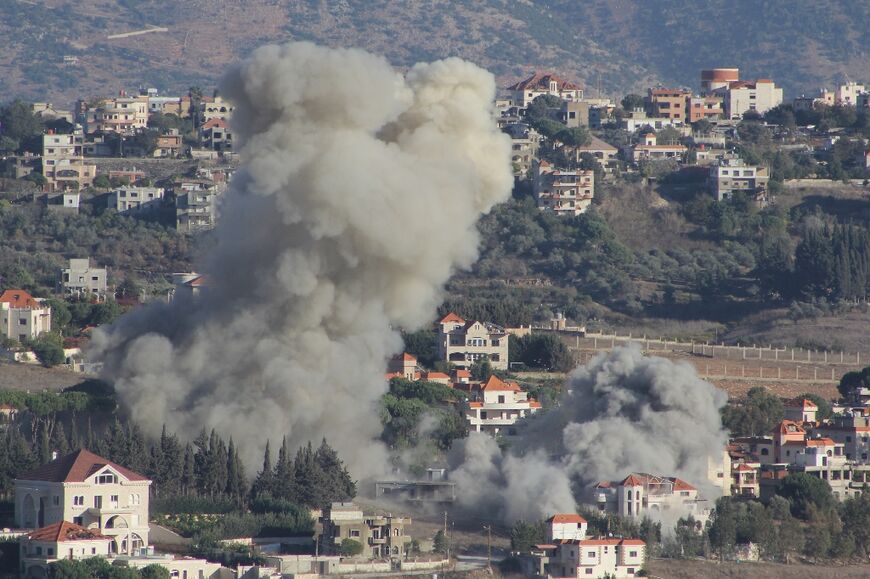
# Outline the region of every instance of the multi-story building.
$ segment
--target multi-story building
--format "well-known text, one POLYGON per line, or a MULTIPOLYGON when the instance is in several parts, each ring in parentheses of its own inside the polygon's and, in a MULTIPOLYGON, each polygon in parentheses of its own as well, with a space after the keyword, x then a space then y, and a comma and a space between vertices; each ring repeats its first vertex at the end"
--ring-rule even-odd
POLYGON ((814 423, 816 420, 816 415, 818 411, 818 406, 810 400, 806 399, 797 399, 788 401, 784 405, 784 418, 793 421, 800 423, 814 423))
POLYGON ((73 190, 77 191, 82 188, 91 186, 96 174, 96 166, 84 163, 83 150, 83 133, 79 128, 68 134, 56 134, 52 130, 43 136, 42 159, 42 173, 46 180, 46 189, 50 192, 66 190, 73 190))
POLYGON ((50 565, 60 560, 79 560, 94 557, 108 557, 113 540, 94 529, 90 529, 65 521, 61 521, 48 525, 29 533, 20 539, 20 567, 21 577, 37 579, 50 576, 50 565))
POLYGON ((233 150, 233 134, 229 126, 228 122, 220 118, 215 117, 210 119, 203 124, 201 128, 201 141, 203 146, 208 149, 222 152, 233 150))
POLYGON ((738 157, 731 155, 720 159, 709 167, 710 175, 709 179, 711 192, 718 201, 730 199, 736 191, 741 191, 757 198, 761 196, 766 192, 769 179, 768 167, 748 165, 738 157))
POLYGON ((157 144, 153 154, 154 157, 159 157, 163 158, 170 157, 176 157, 182 152, 182 137, 177 129, 170 129, 168 132, 157 137, 157 144))
POLYGON ((21 342, 36 339, 40 334, 51 331, 51 308, 33 297, 25 290, 9 289, 0 294, 0 336, 21 342))
POLYGON ((760 463, 740 463, 732 468, 731 494, 740 497, 760 497, 760 478, 759 474, 760 467, 760 463))
POLYGON ((841 413, 833 416, 827 421, 815 427, 813 431, 836 442, 843 445, 846 458, 859 463, 870 463, 870 408, 850 408, 841 413))
POLYGON ((199 179, 186 179, 175 183, 173 187, 175 196, 176 212, 176 226, 177 230, 189 233, 211 229, 215 226, 218 216, 217 206, 219 198, 226 187, 222 184, 216 184, 209 180, 199 179))
POLYGON ((535 72, 532 76, 507 88, 511 93, 511 101, 516 106, 524 108, 538 97, 544 95, 551 95, 567 101, 578 101, 583 99, 583 89, 576 84, 565 80, 551 73, 535 72))
POLYGON ((583 126, 589 126, 589 112, 592 105, 590 102, 584 100, 582 101, 564 101, 560 113, 560 119, 567 127, 572 128, 583 126))
POLYGON ((229 121, 234 110, 234 106, 219 95, 211 97, 203 97, 200 102, 199 119, 199 123, 201 126, 214 119, 218 119, 226 122, 229 121))
POLYGON ((410 353, 403 353, 393 357, 388 361, 386 377, 390 379, 395 377, 402 378, 413 381, 420 379, 421 375, 418 365, 418 359, 410 353))
POLYGON ((615 171, 619 164, 618 154, 619 150, 615 147, 595 136, 591 136, 588 144, 575 147, 571 149, 573 157, 575 162, 580 163, 586 155, 591 155, 602 169, 607 173, 611 173, 615 171))
POLYGON ((572 513, 566 514, 557 514, 552 516, 546 520, 547 528, 547 541, 551 542, 567 540, 569 541, 585 539, 588 527, 588 522, 582 516, 572 513))
POLYGON ((512 142, 512 147, 511 160, 515 176, 525 176, 532 167, 532 163, 536 159, 542 137, 537 131, 525 124, 518 123, 506 126, 504 130, 511 136, 512 142))
POLYGON ((39 528, 66 521, 85 528, 94 530, 111 539, 109 553, 135 554, 148 545, 149 529, 148 513, 150 480, 143 476, 85 450, 81 449, 20 475, 14 480, 15 512, 16 524, 23 528, 39 528))
POLYGON ((321 518, 322 530, 320 536, 316 538, 325 554, 339 553, 342 541, 349 539, 362 544, 364 556, 374 559, 403 559, 407 553, 412 538, 404 529, 412 523, 410 518, 366 514, 354 503, 344 502, 342 503, 333 503, 324 510, 321 518))
POLYGON ((439 329, 438 340, 438 354, 440 359, 461 368, 468 368, 477 361, 488 360, 492 367, 496 369, 505 370, 509 368, 508 345, 508 336, 504 328, 488 322, 472 321, 467 322, 454 313, 451 312, 438 322, 439 329))
POLYGON ((541 405, 538 401, 529 398, 527 393, 521 389, 516 382, 506 382, 493 375, 477 390, 472 390, 472 397, 466 404, 464 415, 471 431, 478 432, 483 432, 493 435, 503 435, 512 436, 517 434, 516 423, 520 420, 532 414, 540 409, 541 405))
POLYGON ((694 123, 702 119, 712 120, 717 119, 723 116, 723 98, 715 96, 691 96, 687 101, 687 122, 694 123))
POLYGON ((643 161, 673 159, 682 160, 687 152, 687 148, 683 145, 678 143, 672 144, 658 144, 657 137, 654 132, 646 132, 640 136, 640 143, 628 148, 628 156, 636 163, 643 161))
POLYGON ((126 186, 114 190, 110 192, 107 198, 108 207, 114 209, 120 214, 135 215, 146 213, 156 210, 162 205, 164 194, 164 189, 156 187, 146 187, 126 186))
POLYGON ((83 297, 90 296, 105 297, 107 289, 107 270, 103 268, 91 267, 89 258, 70 259, 68 268, 61 268, 56 291, 63 294, 83 297))
POLYGON ((858 83, 849 81, 844 84, 838 86, 836 92, 835 100, 836 104, 855 106, 857 104, 859 95, 867 92, 863 83, 858 83))
POLYGON ((816 109, 822 106, 833 106, 835 103, 835 92, 825 89, 820 89, 817 96, 808 96, 802 95, 793 99, 793 107, 794 111, 807 111, 816 109))
POLYGON ((688 119, 687 104, 692 95, 691 91, 684 89, 654 88, 648 89, 646 102, 650 115, 656 117, 685 121, 688 119))
POLYGON ((726 116, 731 119, 741 119, 746 112, 753 111, 761 115, 783 103, 783 92, 771 79, 759 79, 754 81, 740 81, 730 84, 727 89, 720 89, 723 97, 726 116))
POLYGON ((702 502, 699 498, 697 488, 676 477, 664 477, 643 473, 633 473, 621 481, 603 481, 596 484, 592 490, 593 500, 599 511, 616 513, 621 516, 641 517, 646 514, 673 510, 692 514, 698 519, 703 513, 702 502))
POLYGON ((125 134, 132 134, 147 127, 149 111, 148 96, 129 97, 122 91, 119 96, 103 100, 99 105, 86 113, 87 127, 87 133, 97 132, 125 134))
POLYGON ((557 540, 546 544, 534 546, 525 571, 528 576, 539 578, 559 577, 592 578, 608 577, 618 579, 627 579, 639 576, 646 557, 645 542, 639 539, 621 538, 585 538, 580 540, 557 540))
POLYGON ((637 110, 628 112, 626 116, 620 119, 618 123, 618 128, 631 132, 634 132, 646 128, 657 130, 670 126, 677 127, 681 126, 685 124, 685 120, 681 119, 662 117, 649 117, 642 108, 637 110))
POLYGON ((533 162, 533 188, 539 209, 554 212, 558 215, 576 216, 586 211, 591 204, 594 196, 594 170, 565 170, 556 168, 544 160, 533 162))

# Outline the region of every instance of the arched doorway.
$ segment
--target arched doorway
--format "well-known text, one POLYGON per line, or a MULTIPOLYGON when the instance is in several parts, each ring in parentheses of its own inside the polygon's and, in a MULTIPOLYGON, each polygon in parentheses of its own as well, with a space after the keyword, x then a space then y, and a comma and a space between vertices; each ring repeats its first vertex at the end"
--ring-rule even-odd
POLYGON ((36 527, 37 519, 37 514, 34 499, 30 494, 27 494, 24 499, 23 504, 23 512, 22 523, 25 528, 32 528, 36 527))

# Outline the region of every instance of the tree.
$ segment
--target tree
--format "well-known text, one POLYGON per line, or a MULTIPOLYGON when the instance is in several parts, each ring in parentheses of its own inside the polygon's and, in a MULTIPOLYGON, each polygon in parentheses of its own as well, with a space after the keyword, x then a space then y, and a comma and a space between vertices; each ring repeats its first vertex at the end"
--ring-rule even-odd
POLYGON ((788 517, 780 523, 774 544, 780 556, 789 564, 790 554, 803 549, 805 538, 800 525, 797 520, 792 517, 788 517))
POLYGON ((33 344, 32 349, 38 359, 44 366, 49 367, 64 363, 65 357, 62 344, 62 340, 58 334, 48 333, 39 337, 33 344))
POLYGON ((824 420, 830 417, 833 412, 830 402, 818 394, 810 393, 805 393, 797 397, 798 400, 806 399, 814 403, 818 408, 816 416, 816 420, 824 420))
MULTIPOLYGON (((26 150, 36 153, 40 153, 42 148, 41 137, 44 127, 44 123, 42 117, 33 113, 30 105, 21 100, 17 100, 0 107, 0 125, 3 135, 11 140, 18 141, 19 145, 18 151, 26 150)), ((11 144, 10 140, 7 145, 11 144)))
POLYGON ((624 111, 629 112, 639 109, 644 108, 645 100, 643 96, 633 93, 629 93, 621 100, 621 104, 624 111))
POLYGON ((142 579, 170 579, 170 573, 168 569, 162 566, 153 564, 143 567, 140 572, 142 579))
POLYGON ((838 385, 838 390, 844 399, 853 399, 855 391, 861 388, 870 388, 870 365, 859 371, 852 371, 845 374, 841 379, 838 385))
POLYGON ((782 401, 777 397, 771 394, 763 387, 754 387, 748 391, 745 401, 738 405, 729 405, 723 408, 723 424, 734 436, 751 436, 767 434, 783 419, 784 409, 782 401))
POLYGON ((807 473, 799 472, 790 474, 784 479, 777 490, 777 494, 789 500, 793 516, 806 520, 809 516, 812 507, 820 512, 828 512, 835 504, 830 485, 825 481, 807 473))
POLYGON ((100 174, 95 177, 92 183, 94 188, 98 189, 102 189, 106 190, 111 188, 112 185, 107 175, 105 174, 100 174))
POLYGON ((574 368, 574 360, 567 346, 557 335, 548 333, 535 333, 518 338, 509 336, 509 345, 510 349, 509 360, 523 362, 527 367, 551 371, 566 372, 574 368))
POLYGON ((438 530, 434 536, 433 541, 433 550, 437 553, 446 554, 448 547, 448 542, 443 530, 438 530))
POLYGON ((53 579, 91 579, 93 576, 89 572, 87 567, 81 562, 68 559, 62 559, 49 565, 49 576, 53 579))
POLYGON ((554 139, 559 141, 570 147, 578 147, 588 145, 591 141, 591 135, 588 129, 583 126, 562 129, 554 135, 554 139))
POLYGON ((340 545, 340 554, 344 557, 353 557, 361 554, 363 550, 363 545, 358 541, 348 538, 344 538, 340 545))
POLYGON ((438 360, 437 349, 437 335, 432 329, 423 329, 412 333, 405 332, 402 334, 405 345, 405 351, 416 356, 419 362, 424 366, 430 368, 438 360))
POLYGON ((512 551, 523 552, 528 552, 536 545, 544 542, 546 538, 545 526, 543 522, 530 523, 520 520, 513 525, 510 535, 512 551))
POLYGON ((490 376, 494 373, 492 366, 488 359, 484 358, 473 363, 470 369, 471 376, 473 380, 480 381, 482 382, 488 380, 490 376))
POLYGON ((849 498, 843 502, 840 508, 840 517, 842 521, 843 529, 843 533, 849 533, 855 545, 865 552, 870 551, 870 491, 864 490, 859 497, 853 497, 849 498))
POLYGON ((736 508, 735 504, 730 497, 721 497, 717 501, 709 523, 708 532, 711 546, 719 550, 720 560, 725 560, 727 554, 732 552, 737 541, 737 527, 736 508))

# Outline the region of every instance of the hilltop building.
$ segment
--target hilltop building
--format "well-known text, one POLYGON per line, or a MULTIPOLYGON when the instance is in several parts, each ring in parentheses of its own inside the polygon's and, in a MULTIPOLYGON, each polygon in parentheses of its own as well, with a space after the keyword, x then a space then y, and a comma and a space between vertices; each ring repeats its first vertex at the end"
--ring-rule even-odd
POLYGON ((0 336, 22 342, 36 339, 40 334, 51 331, 51 308, 40 300, 33 298, 27 291, 15 289, 9 289, 0 294, 0 336))
POLYGON ((583 99, 583 89, 578 85, 551 73, 535 72, 532 76, 507 88, 511 93, 511 100, 514 105, 523 108, 527 106, 538 97, 544 95, 551 95, 567 101, 578 101, 583 99))
POLYGON ((683 145, 678 143, 674 144, 659 144, 658 139, 655 133, 651 131, 643 133, 640 137, 640 142, 628 148, 627 155, 636 163, 643 161, 673 159, 682 160, 686 154, 687 148, 683 145))
POLYGON ((769 172, 767 167, 746 164, 742 159, 733 155, 729 155, 722 158, 709 166, 709 180, 711 193, 719 201, 730 199, 736 191, 741 191, 749 195, 756 200, 763 199, 766 193, 769 180, 769 172))
POLYGON ((529 398, 527 393, 521 389, 516 382, 505 382, 493 374, 480 388, 472 392, 472 397, 466 404, 464 411, 465 418, 469 425, 469 430, 475 432, 485 432, 492 435, 503 435, 512 436, 517 434, 515 423, 541 409, 541 405, 538 401, 529 398))
POLYGON ((603 481, 596 484, 592 490, 593 500, 599 511, 615 513, 621 516, 641 517, 651 512, 675 510, 691 513, 697 518, 703 515, 697 488, 676 477, 665 477, 644 473, 632 473, 621 481, 603 481))
POLYGON ((88 109, 86 105, 79 105, 84 112, 86 132, 116 133, 123 135, 130 135, 146 128, 148 121, 148 96, 137 96, 129 97, 122 90, 117 97, 105 99, 92 109, 88 109))
POLYGON ((20 539, 20 576, 33 579, 48 577, 51 564, 63 559, 78 560, 94 557, 108 557, 111 553, 112 538, 104 535, 95 529, 90 529, 65 521, 59 521, 31 532, 20 539))
POLYGON ((440 359, 466 369, 476 362, 486 359, 494 369, 506 370, 509 366, 508 349, 508 336, 504 328, 488 322, 472 321, 465 321, 457 315, 451 312, 438 322, 438 355, 440 359))
POLYGON ((148 213, 156 210, 162 205, 164 194, 164 189, 159 187, 148 187, 126 186, 115 189, 110 192, 107 198, 108 207, 117 211, 118 213, 128 215, 138 215, 148 213))
POLYGON ((61 269, 57 285, 58 292, 73 296, 86 297, 96 296, 101 298, 105 297, 107 290, 107 269, 91 267, 89 258, 70 259, 68 267, 61 269))
POLYGON ((70 190, 77 191, 83 188, 91 186, 96 174, 96 166, 84 163, 83 150, 83 133, 79 128, 68 134, 55 134, 52 130, 43 136, 42 157, 42 173, 46 180, 46 190, 50 192, 70 190))

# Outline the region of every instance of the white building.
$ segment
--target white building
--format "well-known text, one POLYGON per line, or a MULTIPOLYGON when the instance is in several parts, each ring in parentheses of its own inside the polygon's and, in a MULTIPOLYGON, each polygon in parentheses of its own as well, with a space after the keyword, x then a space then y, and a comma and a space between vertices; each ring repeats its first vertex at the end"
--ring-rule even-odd
POLYGON ((533 553, 543 561, 535 575, 539 577, 554 577, 593 578, 610 577, 621 579, 637 577, 645 561, 645 542, 639 539, 598 538, 575 541, 560 541, 550 544, 537 546, 533 553))
POLYGON ((438 348, 439 359, 453 364, 461 368, 468 368, 477 361, 488 360, 492 367, 496 369, 506 370, 509 366, 508 353, 508 336, 504 328, 488 322, 472 321, 467 322, 454 313, 450 313, 439 321, 438 348))
POLYGON ((58 284, 58 291, 68 295, 81 296, 97 296, 104 297, 107 290, 107 269, 91 267, 89 258, 82 259, 69 259, 69 267, 61 269, 58 284))
POLYGON ((15 510, 15 525, 24 528, 40 528, 65 521, 92 530, 110 538, 109 554, 135 554, 148 545, 149 529, 148 512, 150 479, 82 449, 52 461, 33 470, 22 474, 14 480, 15 510))
POLYGON ((835 93, 835 99, 837 104, 855 106, 858 102, 859 95, 867 92, 863 83, 858 83, 850 81, 844 84, 839 85, 835 93))
POLYGON ((616 513, 621 516, 641 517, 651 512, 676 511, 695 514, 696 519, 702 516, 704 510, 695 487, 676 477, 664 477, 643 473, 633 473, 621 481, 602 481, 595 485, 592 492, 594 502, 599 511, 616 513))
POLYGON ((748 165, 740 158, 733 156, 726 156, 710 166, 709 181, 712 195, 719 201, 730 199, 736 191, 742 191, 756 198, 766 192, 769 179, 768 167, 748 165))
POLYGON ((27 292, 23 290, 9 289, 0 294, 0 336, 21 341, 36 339, 40 334, 51 331, 51 308, 33 297, 27 292))
POLYGON ((818 411, 818 406, 810 400, 806 399, 799 399, 789 401, 784 404, 784 419, 805 423, 812 423, 816 421, 816 415, 818 411))
POLYGON ((641 135, 639 143, 631 147, 628 152, 631 159, 636 163, 649 160, 658 160, 675 159, 679 161, 683 159, 688 149, 683 145, 678 143, 674 144, 659 144, 655 132, 648 132, 641 135))
POLYGON ((62 559, 75 560, 87 559, 93 557, 109 557, 112 539, 95 529, 90 529, 65 521, 59 521, 33 531, 20 539, 20 572, 22 577, 31 578, 44 578, 49 576, 49 565, 62 559))
POLYGON ((108 196, 108 207, 114 209, 119 213, 128 215, 146 213, 157 209, 162 203, 164 195, 164 189, 156 187, 144 187, 126 186, 111 191, 108 196))
POLYGON ((556 514, 547 519, 547 541, 552 542, 565 540, 572 541, 585 539, 588 527, 588 522, 582 516, 575 514, 556 514))
POLYGON ((533 188, 539 209, 546 211, 552 211, 559 215, 576 216, 586 211, 591 204, 594 196, 594 170, 565 170, 556 168, 545 161, 538 161, 533 164, 533 188))
POLYGON ((544 95, 551 95, 567 101, 578 101, 583 99, 583 89, 574 83, 565 80, 551 73, 535 72, 532 76, 507 88, 511 93, 511 100, 514 105, 520 107, 525 107, 538 97, 544 95))
POLYGON ((57 134, 51 131, 42 136, 42 173, 47 182, 46 187, 48 191, 78 190, 82 188, 91 186, 96 174, 96 166, 91 164, 85 164, 83 154, 83 134, 81 129, 77 129, 71 134, 57 134))
POLYGON ((515 425, 517 421, 530 415, 539 410, 541 406, 539 402, 533 399, 529 399, 527 393, 521 389, 517 383, 504 381, 493 375, 480 387, 478 392, 473 395, 473 399, 467 402, 464 414, 470 430, 476 432, 484 432, 494 435, 500 434, 512 436, 517 433, 515 425))
POLYGON ((746 112, 753 111, 762 114, 782 104, 783 100, 783 93, 782 88, 777 87, 771 79, 759 79, 754 81, 739 81, 730 83, 727 88, 719 89, 724 100, 726 117, 732 119, 741 119, 746 112))

